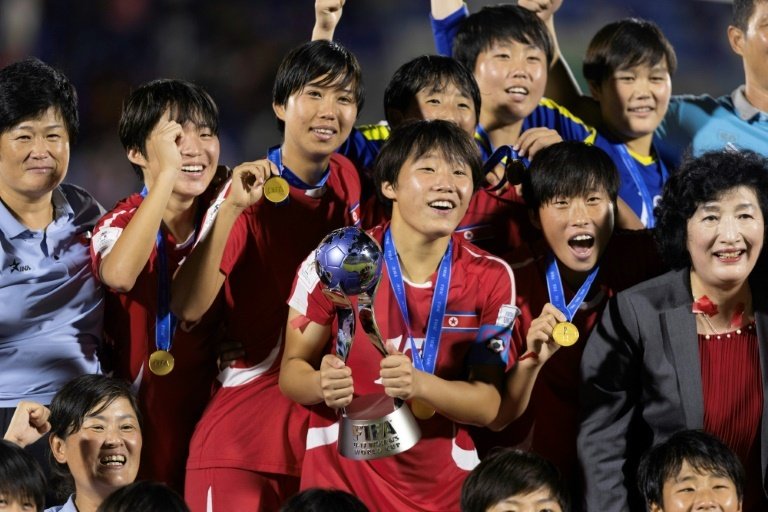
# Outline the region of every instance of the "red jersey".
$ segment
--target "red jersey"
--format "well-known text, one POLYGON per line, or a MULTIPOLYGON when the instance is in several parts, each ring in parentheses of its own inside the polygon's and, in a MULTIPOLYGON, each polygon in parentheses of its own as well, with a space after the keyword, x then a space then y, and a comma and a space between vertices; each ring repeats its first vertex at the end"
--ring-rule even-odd
MULTIPOLYGON (((427 420, 418 420, 423 436, 414 447, 404 453, 370 461, 355 461, 341 457, 337 452, 338 417, 335 411, 320 403, 312 407, 301 486, 305 488, 318 486, 343 489, 356 495, 372 510, 419 510, 442 511, 458 510, 461 485, 468 473, 480 460, 465 427, 437 414, 427 420)), ((451 278, 434 374, 446 380, 466 380, 468 372, 468 359, 475 359, 477 351, 492 352, 484 343, 474 341, 482 326, 496 324, 502 305, 514 305, 514 281, 511 269, 505 262, 463 241, 461 236, 454 233, 451 278)), ((324 325, 333 324, 336 318, 334 306, 322 292, 311 254, 300 268, 289 304, 312 321, 324 325)), ((392 342, 399 351, 409 356, 413 349, 388 277, 385 265, 374 303, 375 316, 383 338, 392 342)), ((358 327, 346 364, 352 369, 356 394, 384 393, 378 381, 381 355, 368 340, 362 329, 358 327)), ((405 282, 406 297, 416 350, 421 350, 432 302, 435 273, 430 282, 421 285, 405 282)), ((380 226, 370 231, 375 240, 382 241, 385 227, 380 226)), ((354 307, 357 297, 351 297, 354 307)))
MULTIPOLYGON (((110 353, 108 364, 113 367, 115 376, 130 380, 137 392, 143 419, 144 446, 142 453, 139 478, 163 481, 183 493, 184 471, 189 442, 196 423, 200 417, 211 394, 216 374, 216 360, 215 347, 217 325, 213 322, 215 314, 207 314, 191 330, 181 323, 173 336, 171 351, 175 360, 174 370, 166 376, 156 376, 148 370, 148 356, 156 350, 155 329, 157 319, 159 278, 158 271, 159 257, 155 245, 147 263, 129 292, 123 294, 108 289, 105 299, 105 340, 110 353)), ((139 194, 134 194, 120 202, 100 220, 95 228, 91 246, 92 268, 98 279, 100 265, 132 218, 143 199, 139 194)), ((168 231, 163 230, 168 275, 170 280, 181 261, 190 251, 193 245, 193 237, 179 244, 168 231)))
POLYGON ((531 224, 528 209, 525 205, 513 186, 507 186, 496 193, 485 187, 480 188, 473 194, 467 211, 456 230, 465 238, 483 249, 497 255, 512 253, 522 246, 541 238, 541 232, 531 224))
MULTIPOLYGON (((523 415, 501 432, 495 433, 485 429, 476 429, 473 434, 483 456, 493 446, 511 446, 536 452, 554 463, 565 477, 572 478, 577 472, 576 442, 579 420, 580 361, 585 345, 609 298, 624 289, 661 273, 663 269, 649 231, 617 231, 613 235, 599 263, 600 268, 587 296, 572 320, 579 332, 579 340, 574 346, 560 348, 544 365, 537 376, 528 407, 523 415)), ((517 278, 517 305, 522 313, 514 329, 509 369, 516 365, 516 359, 527 351, 526 336, 531 322, 540 315, 544 305, 550 301, 546 281, 546 264, 549 247, 543 240, 515 253, 510 259, 517 278)), ((576 292, 563 282, 565 302, 569 303, 576 292)))
POLYGON ((276 205, 262 199, 240 215, 230 233, 220 267, 221 272, 227 276, 224 286, 226 338, 243 344, 246 356, 218 375, 222 388, 217 391, 198 425, 190 449, 188 469, 224 467, 298 476, 303 455, 308 411, 282 395, 277 385, 288 309, 286 303, 297 268, 306 254, 314 249, 325 235, 334 229, 359 222, 360 183, 357 171, 345 157, 333 153, 330 163, 330 174, 324 186, 318 189, 304 190, 291 186, 287 203, 276 205))

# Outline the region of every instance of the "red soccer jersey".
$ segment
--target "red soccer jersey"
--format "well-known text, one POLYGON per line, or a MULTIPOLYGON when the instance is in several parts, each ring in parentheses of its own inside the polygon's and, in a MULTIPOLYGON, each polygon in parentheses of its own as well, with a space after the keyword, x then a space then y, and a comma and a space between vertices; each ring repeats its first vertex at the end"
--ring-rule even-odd
MULTIPOLYGON (((113 366, 115 376, 130 380, 138 391, 139 404, 142 412, 144 445, 142 453, 139 477, 165 482, 183 493, 184 471, 189 442, 195 425, 200 417, 211 394, 216 374, 215 338, 216 330, 213 314, 208 314, 190 330, 181 324, 176 330, 171 349, 175 362, 174 370, 166 376, 153 375, 148 369, 148 356, 156 350, 155 339, 156 314, 158 307, 159 259, 156 246, 130 292, 120 293, 111 290, 106 293, 104 330, 107 347, 111 351, 108 363, 113 366)), ((100 220, 95 228, 91 246, 92 268, 98 278, 103 255, 108 253, 132 218, 143 199, 139 194, 134 194, 120 202, 100 220)), ((193 246, 193 237, 179 245, 169 232, 163 231, 169 279, 193 246)))
POLYGON ((224 467, 298 476, 305 443, 307 410, 284 397, 277 386, 288 308, 286 303, 297 268, 306 254, 315 248, 323 237, 334 229, 359 222, 360 184, 357 171, 345 157, 335 154, 331 156, 329 178, 322 188, 307 191, 291 186, 289 201, 277 206, 262 199, 239 216, 230 233, 220 268, 227 277, 224 288, 227 339, 239 341, 245 350, 245 357, 218 375, 223 388, 216 392, 197 428, 191 444, 188 469, 224 467))
MULTIPOLYGON (((649 231, 619 231, 614 233, 599 263, 600 269, 585 300, 572 320, 579 332, 579 340, 575 345, 561 348, 545 363, 536 380, 528 407, 523 415, 501 432, 495 433, 485 429, 477 429, 472 433, 483 456, 492 446, 511 446, 536 452, 553 462, 566 478, 573 478, 577 471, 576 440, 579 422, 580 361, 587 339, 610 297, 622 290, 661 273, 663 269, 649 231)), ((532 320, 539 316, 545 304, 550 301, 546 281, 546 264, 549 248, 543 240, 513 254, 511 264, 517 278, 517 304, 522 312, 513 332, 510 368, 516 364, 516 359, 527 351, 526 335, 532 320)), ((576 292, 563 283, 566 304, 570 302, 576 292)))
MULTIPOLYGON (((301 488, 318 486, 344 489, 358 496, 373 510, 422 510, 445 511, 458 510, 461 483, 479 460, 473 444, 464 427, 438 414, 427 420, 418 420, 423 436, 414 447, 404 453, 371 461, 355 461, 341 457, 337 452, 337 413, 323 404, 312 406, 301 488)), ((514 282, 511 270, 505 262, 463 241, 461 236, 454 234, 451 278, 435 370, 435 375, 448 380, 466 379, 469 359, 478 352, 491 352, 483 342, 475 343, 479 326, 496 323, 501 305, 514 304, 514 282)), ((313 263, 314 255, 309 255, 300 268, 289 304, 312 321, 324 325, 333 324, 336 315, 333 305, 322 292, 313 263)), ((392 292, 385 265, 374 303, 375 314, 382 337, 390 341, 404 354, 410 355, 412 348, 395 296, 392 292)), ((352 369, 356 394, 382 393, 384 388, 378 383, 381 355, 368 340, 359 325, 346 363, 352 369)), ((411 327, 417 349, 421 350, 432 300, 435 276, 425 285, 405 284, 411 327)), ((370 233, 381 243, 384 227, 376 227, 370 233)))
POLYGON ((488 187, 479 188, 473 195, 467 211, 456 230, 467 240, 487 251, 497 255, 512 254, 519 248, 541 237, 541 233, 531 223, 527 208, 513 186, 507 186, 501 190, 493 193, 488 187))

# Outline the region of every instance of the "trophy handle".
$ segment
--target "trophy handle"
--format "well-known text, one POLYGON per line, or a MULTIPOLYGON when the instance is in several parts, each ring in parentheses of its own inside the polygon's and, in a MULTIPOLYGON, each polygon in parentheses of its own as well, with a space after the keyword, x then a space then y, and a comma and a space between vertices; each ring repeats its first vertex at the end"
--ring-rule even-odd
POLYGON ((358 297, 358 313, 361 325, 369 340, 380 353, 384 357, 388 356, 388 352, 375 320, 373 304, 376 288, 375 286, 370 292, 363 292, 358 297))

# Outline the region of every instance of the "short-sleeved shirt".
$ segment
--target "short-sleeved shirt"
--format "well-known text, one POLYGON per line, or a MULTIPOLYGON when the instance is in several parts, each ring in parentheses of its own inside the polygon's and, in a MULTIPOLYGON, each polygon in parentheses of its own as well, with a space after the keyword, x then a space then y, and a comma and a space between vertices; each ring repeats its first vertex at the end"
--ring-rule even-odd
POLYGON ((43 230, 30 230, 16 219, 4 203, 0 202, 0 243, 3 247, 0 259, 0 340, 0 407, 14 407, 22 399, 48 404, 62 386, 79 375, 100 372, 97 350, 100 342, 102 326, 103 293, 90 268, 89 246, 92 229, 103 212, 101 206, 84 190, 73 185, 62 184, 51 192, 55 219, 43 230))
POLYGON ((222 387, 216 391, 196 429, 190 447, 189 469, 224 467, 298 476, 304 450, 307 410, 282 395, 277 385, 288 309, 286 304, 297 269, 303 258, 318 245, 324 236, 334 229, 360 223, 360 185, 357 169, 344 157, 335 153, 331 158, 329 179, 321 189, 304 190, 291 186, 288 202, 277 205, 261 200, 240 214, 231 230, 219 270, 227 276, 224 286, 224 313, 227 339, 238 341, 243 345, 246 356, 218 375, 222 387), (253 418, 249 411, 261 411, 253 418))
MULTIPOLYGON (((155 376, 148 368, 148 357, 156 350, 156 331, 160 277, 158 248, 156 243, 146 264, 129 292, 121 293, 107 289, 105 303, 105 343, 111 353, 110 361, 116 377, 128 379, 138 393, 140 407, 144 418, 144 446, 139 477, 165 482, 178 490, 182 489, 189 439, 210 397, 217 372, 215 347, 217 327, 216 308, 211 309, 195 326, 180 324, 175 331, 170 351, 174 358, 174 370, 166 376, 155 376)), ((120 202, 100 220, 94 231, 91 254, 94 274, 98 276, 103 257, 107 256, 143 201, 142 195, 134 194, 120 202)), ((193 246, 194 234, 184 241, 177 241, 169 231, 162 229, 166 263, 165 274, 169 280, 193 246)))
MULTIPOLYGON (((457 424, 438 413, 428 420, 418 420, 422 433, 421 440, 411 449, 400 454, 370 461, 352 461, 337 454, 338 415, 322 403, 312 407, 301 486, 305 488, 318 486, 343 489, 356 495, 373 510, 458 510, 461 483, 478 461, 476 451, 464 425, 457 424)), ((459 234, 452 234, 453 253, 450 283, 439 348, 436 358, 435 375, 447 380, 467 380, 470 359, 479 351, 490 351, 485 344, 475 342, 479 327, 496 324, 502 305, 514 305, 514 280, 511 269, 504 261, 465 242, 459 234)), ((430 313, 436 274, 425 284, 415 284, 405 281, 405 290, 414 341, 412 345, 389 280, 385 265, 374 301, 375 316, 383 339, 390 341, 401 352, 410 356, 414 343, 418 351, 422 349, 428 317, 430 313)), ((288 304, 315 324, 328 325, 335 323, 336 313, 333 305, 323 293, 310 255, 300 269, 288 304)), ((358 328, 346 363, 352 369, 356 395, 383 393, 379 378, 381 355, 368 340, 362 329, 358 328)), ((385 225, 369 231, 379 243, 383 238, 385 225)), ((497 364, 503 365, 503 355, 498 354, 497 364)), ((493 364, 493 357, 482 364, 493 364)), ((354 308, 357 298, 351 297, 354 308)))
POLYGON ((55 506, 45 509, 45 512, 79 512, 74 502, 74 495, 70 495, 68 499, 64 505, 55 506))
POLYGON ((662 158, 677 167, 686 150, 691 150, 694 156, 699 156, 705 151, 729 148, 737 150, 751 150, 768 157, 768 113, 759 110, 749 103, 745 95, 743 84, 730 94, 715 98, 708 95, 695 96, 691 95, 673 96, 664 119, 657 132, 661 139, 659 147, 662 158))

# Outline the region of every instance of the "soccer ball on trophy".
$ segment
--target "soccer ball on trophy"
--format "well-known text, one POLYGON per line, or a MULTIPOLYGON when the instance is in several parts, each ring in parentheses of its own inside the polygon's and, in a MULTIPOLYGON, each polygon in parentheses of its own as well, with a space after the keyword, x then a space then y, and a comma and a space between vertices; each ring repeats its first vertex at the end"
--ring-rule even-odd
POLYGON ((377 284, 381 274, 383 257, 380 247, 377 242, 362 230, 356 227, 349 226, 332 231, 319 244, 315 252, 315 262, 316 270, 322 283, 330 290, 342 292, 346 296, 357 295, 364 292, 370 292, 377 284))

